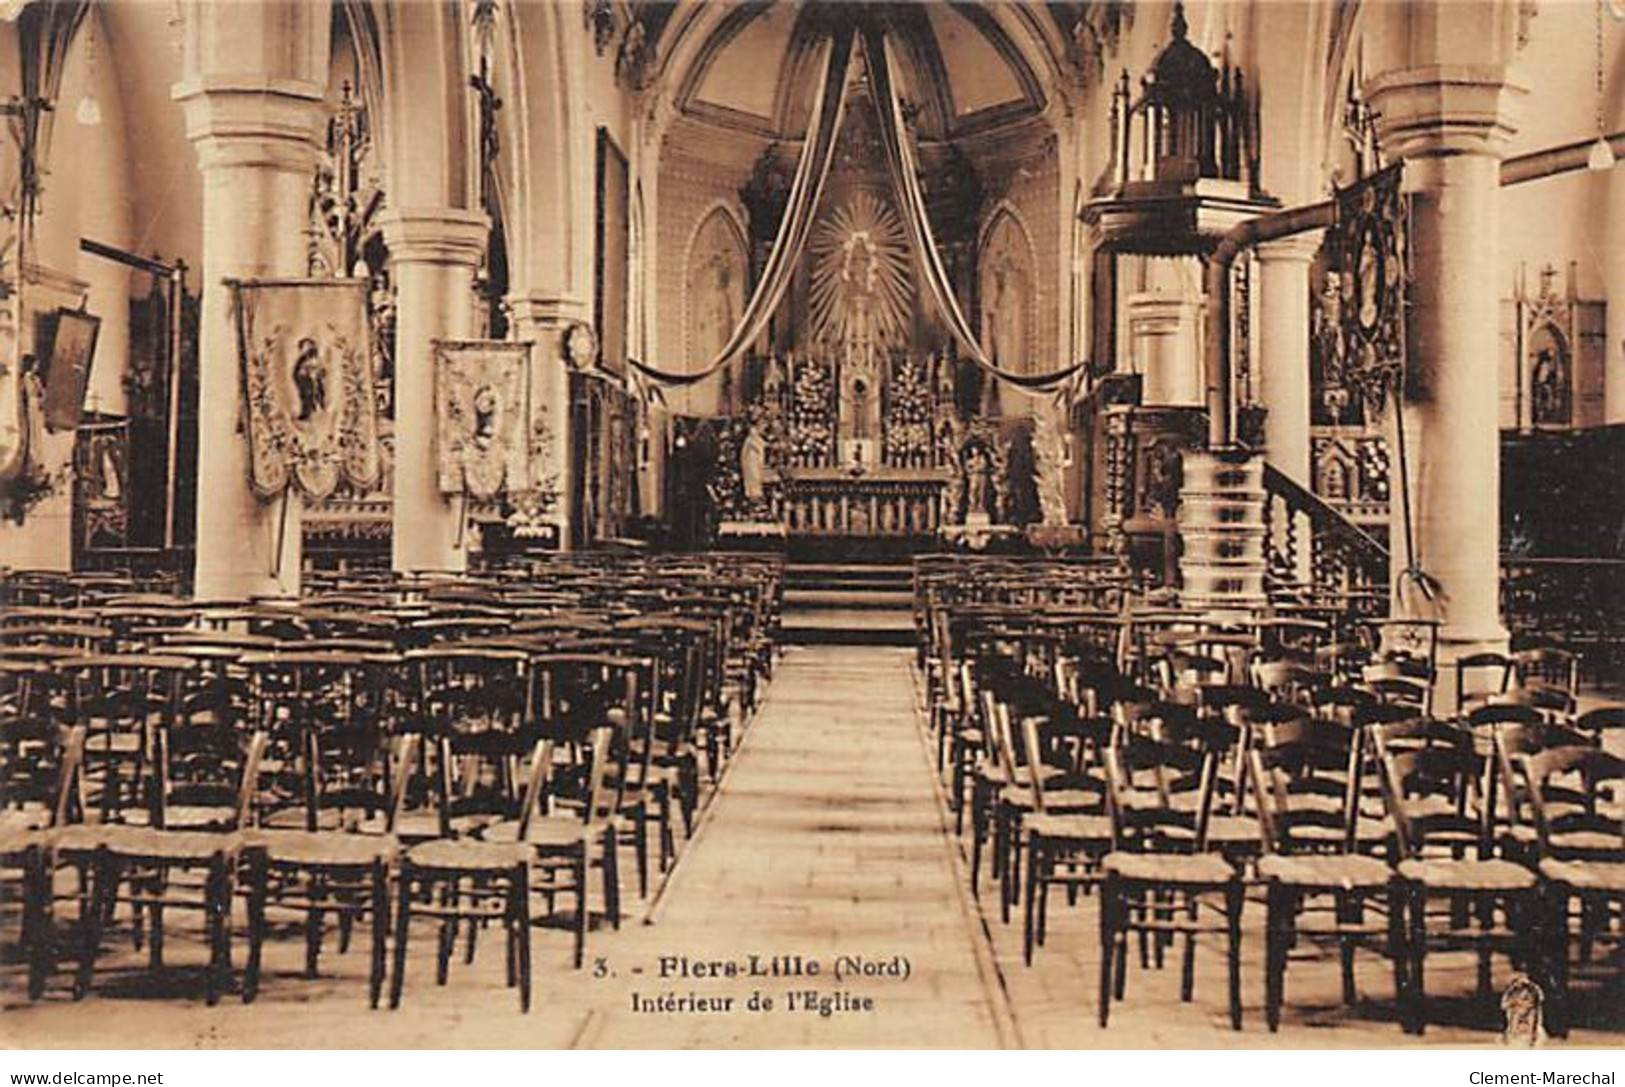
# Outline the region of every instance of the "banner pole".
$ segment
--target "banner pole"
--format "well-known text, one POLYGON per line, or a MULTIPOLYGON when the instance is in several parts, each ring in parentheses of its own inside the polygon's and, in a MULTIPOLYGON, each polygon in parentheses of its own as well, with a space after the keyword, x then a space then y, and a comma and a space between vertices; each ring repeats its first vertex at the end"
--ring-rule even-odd
POLYGON ((288 506, 290 499, 289 492, 290 488, 285 487, 281 494, 281 501, 275 542, 275 546, 270 569, 270 576, 279 580, 283 549, 285 544, 287 521, 288 506))

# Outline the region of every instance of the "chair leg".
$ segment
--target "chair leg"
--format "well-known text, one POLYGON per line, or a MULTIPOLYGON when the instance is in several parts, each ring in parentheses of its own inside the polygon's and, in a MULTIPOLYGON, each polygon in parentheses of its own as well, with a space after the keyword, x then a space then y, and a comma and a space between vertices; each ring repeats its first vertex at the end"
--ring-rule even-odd
POLYGON ((1026 965, 1032 965, 1037 924, 1036 905, 1040 886, 1039 873, 1044 861, 1043 856, 1044 846, 1042 836, 1034 832, 1029 832, 1028 843, 1027 881, 1025 889, 1023 936, 1023 957, 1026 965))
MULTIPOLYGON (((1342 995, 1345 1006, 1352 1006, 1358 1002, 1358 996, 1355 972, 1355 943, 1346 937, 1339 940, 1342 982, 1342 995)), ((1363 899, 1351 891, 1339 891, 1337 895, 1337 917, 1345 924, 1358 925, 1364 918, 1363 899)))
POLYGON ((1273 1033, 1279 1030, 1282 1005, 1284 1001, 1284 979, 1287 955, 1286 940, 1289 907, 1289 893, 1272 880, 1267 891, 1266 925, 1265 990, 1265 1009, 1267 1028, 1273 1033))
POLYGON ((326 878, 321 872, 313 872, 310 876, 310 902, 306 912, 305 937, 305 978, 315 979, 319 972, 319 960, 324 933, 324 918, 321 906, 326 897, 326 878))
POLYGON ((1410 1011, 1409 1018, 1410 1032, 1419 1035, 1425 1033, 1426 1007, 1424 972, 1427 939, 1426 922, 1426 890, 1419 885, 1413 885, 1407 895, 1407 906, 1409 933, 1407 944, 1408 958, 1407 975, 1410 1011))
POLYGON ((1537 955, 1543 948, 1545 957, 1546 993, 1545 1022, 1547 1031, 1554 1039, 1568 1036, 1568 923, 1571 887, 1561 882, 1550 882, 1545 887, 1541 930, 1537 942, 1537 955))
POLYGON ((407 967, 407 954, 413 874, 408 863, 404 861, 399 878, 395 923, 395 933, 393 970, 390 980, 390 1006, 393 1010, 399 1007, 402 999, 407 967))
POLYGON ((591 868, 590 858, 587 851, 590 847, 584 842, 576 858, 575 866, 577 909, 574 950, 574 967, 579 970, 584 964, 584 951, 588 919, 588 878, 591 868))
POLYGON ((1388 909, 1388 955, 1391 960, 1394 978, 1396 1013, 1403 1030, 1409 1031, 1410 987, 1408 977, 1408 940, 1405 913, 1405 894, 1403 885, 1397 882, 1390 882, 1385 896, 1388 909))
POLYGON ((1194 1001, 1195 967, 1195 928, 1199 915, 1198 895, 1193 892, 1188 894, 1185 909, 1186 917, 1192 928, 1185 935, 1181 964, 1181 1001, 1188 1003, 1194 1001))
POLYGON ((1117 927, 1119 923, 1119 888, 1117 878, 1109 873, 1103 885, 1100 908, 1100 966, 1098 1008, 1098 1024, 1104 1029, 1108 1024, 1110 1004, 1113 996, 1114 980, 1114 950, 1117 943, 1117 927))
POLYGON ((638 873, 639 899, 646 899, 648 895, 649 869, 648 814, 646 808, 634 814, 634 849, 638 873))
POLYGON ((229 982, 230 972, 230 933, 231 887, 228 857, 223 853, 217 853, 210 859, 206 888, 206 909, 210 950, 210 961, 206 976, 206 1004, 211 1007, 217 1005, 222 991, 229 982))
POLYGON ((516 865, 509 878, 509 913, 507 924, 511 944, 517 950, 518 980, 521 1013, 528 1013, 531 1006, 532 987, 530 942, 531 932, 529 909, 528 864, 522 862, 516 865))
POLYGON ((39 1000, 43 995, 51 969, 51 949, 54 938, 50 917, 51 898, 50 869, 46 849, 31 845, 23 857, 23 903, 22 948, 29 964, 28 991, 30 1000, 39 1000))
POLYGON ((82 908, 88 904, 88 915, 81 918, 82 932, 82 945, 73 994, 75 1000, 81 1000, 90 993, 105 922, 122 872, 120 864, 103 850, 99 850, 92 864, 91 892, 87 903, 82 899, 82 908))
POLYGON ((1241 990, 1241 963, 1242 915, 1245 899, 1245 887, 1239 877, 1226 886, 1226 909, 1228 933, 1228 958, 1230 1018, 1233 1030, 1241 1031, 1243 1014, 1241 990))
POLYGON ((374 1009, 378 1007, 386 974, 389 922, 388 866, 383 860, 374 862, 371 872, 370 885, 370 903, 372 930, 371 937, 369 983, 369 1006, 374 1009))
POLYGON ((618 931, 621 925, 622 913, 618 864, 618 832, 612 824, 605 830, 603 862, 605 907, 613 929, 618 931))
POLYGON ((448 984, 450 960, 455 948, 457 920, 451 913, 457 906, 461 892, 461 879, 455 875, 447 876, 442 874, 439 879, 440 885, 440 906, 446 913, 441 920, 438 934, 436 980, 437 985, 444 986, 448 984))
POLYGON ((982 790, 979 784, 972 783, 971 818, 972 839, 970 872, 971 876, 971 888, 973 896, 979 897, 983 837, 985 832, 985 818, 982 790))
MULTIPOLYGON (((163 968, 164 943, 164 907, 161 900, 168 890, 168 867, 159 863, 152 878, 149 890, 154 901, 147 904, 146 920, 150 928, 148 943, 149 969, 156 972, 163 968)), ((138 934, 143 928, 140 909, 138 905, 134 910, 131 929, 138 934)), ((136 947, 139 951, 139 940, 136 947)))
POLYGON ((244 1004, 252 1003, 257 997, 262 963, 263 945, 267 934, 265 915, 268 890, 269 866, 267 855, 263 849, 251 850, 248 859, 249 877, 249 892, 247 917, 249 946, 241 997, 244 1004))

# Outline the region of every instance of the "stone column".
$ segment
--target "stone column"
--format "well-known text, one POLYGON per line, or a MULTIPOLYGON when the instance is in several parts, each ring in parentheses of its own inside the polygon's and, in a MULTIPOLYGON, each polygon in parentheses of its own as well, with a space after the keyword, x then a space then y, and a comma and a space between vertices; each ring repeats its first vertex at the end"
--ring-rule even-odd
MULTIPOLYGON (((1436 615, 1441 621, 1441 666, 1468 652, 1506 649, 1507 635, 1499 610, 1499 422, 1498 418, 1499 166, 1503 145, 1513 130, 1507 108, 1517 89, 1507 82, 1505 68, 1453 65, 1386 72, 1369 82, 1366 95, 1377 112, 1383 147, 1407 162, 1407 187, 1414 193, 1411 245, 1413 298, 1409 360, 1411 389, 1405 410, 1396 414, 1406 427, 1418 566, 1441 585, 1440 602, 1432 604, 1395 580, 1394 615, 1436 615)), ((1395 479, 1394 543, 1401 544, 1400 487, 1395 479)), ((1392 551, 1396 580, 1406 559, 1401 545, 1392 551)))
MULTIPOLYGON (((1319 246, 1321 234, 1317 231, 1261 244, 1255 250, 1259 267, 1258 371, 1260 400, 1267 411, 1265 422, 1265 449, 1268 462, 1306 488, 1312 487, 1309 266, 1319 246)), ((1295 526, 1297 576, 1306 582, 1311 576, 1312 550, 1308 518, 1300 515, 1295 526)), ((1288 525, 1274 525, 1278 546, 1284 544, 1288 525)))
POLYGON ((300 35, 328 32, 326 12, 307 29, 300 18, 279 19, 272 11, 277 4, 246 3, 223 6, 199 5, 192 9, 193 54, 187 78, 173 90, 185 109, 187 133, 196 148, 203 180, 203 227, 195 594, 202 599, 240 599, 255 595, 298 594, 300 582, 302 513, 298 495, 290 490, 285 501, 260 502, 249 486, 236 324, 225 279, 305 275, 305 230, 318 136, 323 120, 323 88, 313 77, 326 74, 326 37, 316 49, 300 35), (284 50, 265 43, 250 56, 286 62, 294 71, 257 71, 237 64, 234 44, 262 33, 283 42, 284 50), (237 20, 240 29, 229 35, 217 20, 237 20))
POLYGON ((538 484, 550 484, 558 495, 553 518, 559 526, 560 550, 569 549, 572 523, 575 514, 571 475, 572 433, 569 368, 564 355, 565 332, 576 321, 591 323, 590 302, 530 295, 510 297, 510 306, 517 339, 533 341, 531 393, 533 420, 544 424, 551 437, 550 452, 543 463, 532 463, 538 484))
POLYGON ((1604 422, 1608 424, 1625 423, 1625 164, 1616 164, 1607 181, 1608 188, 1603 270, 1607 296, 1605 347, 1603 354, 1605 406, 1604 422))
POLYGON ((467 338, 474 333, 473 280, 488 238, 489 224, 485 214, 450 208, 406 208, 387 214, 381 223, 396 287, 395 444, 393 482, 392 567, 399 572, 460 571, 467 568, 468 535, 461 524, 465 506, 460 498, 442 496, 436 483, 433 339, 467 338))

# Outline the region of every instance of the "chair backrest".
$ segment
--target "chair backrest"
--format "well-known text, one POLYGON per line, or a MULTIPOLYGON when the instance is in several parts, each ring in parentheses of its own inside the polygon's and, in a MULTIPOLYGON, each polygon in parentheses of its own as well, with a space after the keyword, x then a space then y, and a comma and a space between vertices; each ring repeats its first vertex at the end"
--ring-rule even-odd
POLYGON ((1544 855, 1561 858, 1584 857, 1617 861, 1625 860, 1625 818, 1619 807, 1625 800, 1625 758, 1593 747, 1566 746, 1519 757, 1529 788, 1541 848, 1544 855), (1556 802, 1554 777, 1578 777, 1577 784, 1565 791, 1571 802, 1560 808, 1556 802), (1599 800, 1611 793, 1612 809, 1599 807, 1599 800))
POLYGON ((1418 857, 1435 847, 1457 850, 1474 846, 1481 857, 1490 855, 1489 819, 1485 796, 1486 760, 1474 752, 1469 735, 1466 744, 1443 744, 1406 748, 1378 740, 1384 799, 1396 829, 1401 857, 1418 857))
POLYGON ((1112 818, 1115 847, 1199 852, 1205 849, 1217 762, 1214 752, 1132 735, 1107 750, 1108 809, 1112 818))
POLYGON ((1498 652, 1485 651, 1458 657, 1454 664, 1456 696, 1458 708, 1463 711, 1493 695, 1506 692, 1514 672, 1512 659, 1498 652))
POLYGON ((1351 852, 1355 849, 1361 777, 1361 747, 1357 734, 1334 723, 1304 717, 1261 723, 1248 753, 1265 850, 1273 852, 1351 852))
POLYGON ((154 729, 155 756, 153 761, 156 778, 151 791, 153 825, 161 829, 168 825, 170 812, 173 808, 216 809, 219 813, 208 829, 233 830, 247 825, 265 742, 265 734, 257 729, 245 734, 231 724, 188 725, 164 721, 154 729))
MULTIPOLYGON (((1564 747, 1592 747, 1589 739, 1575 730, 1541 720, 1537 713, 1534 720, 1501 719, 1490 725, 1496 765, 1490 784, 1498 789, 1492 800, 1494 815, 1512 825, 1527 825, 1533 821, 1533 813, 1524 807, 1529 798, 1527 783, 1523 778, 1522 758, 1548 750, 1564 747)), ((1571 802, 1585 802, 1569 793, 1561 796, 1571 802)), ((1548 795, 1549 803, 1558 800, 1561 795, 1555 792, 1548 795)), ((1488 707, 1494 709, 1525 709, 1525 707, 1488 707)))
POLYGON ((352 816, 369 821, 382 817, 385 833, 393 832, 405 802, 408 784, 417 765, 422 736, 410 733, 390 738, 374 725, 364 724, 307 732, 305 828, 312 831, 324 828, 323 812, 338 814, 341 827, 348 825, 352 816))

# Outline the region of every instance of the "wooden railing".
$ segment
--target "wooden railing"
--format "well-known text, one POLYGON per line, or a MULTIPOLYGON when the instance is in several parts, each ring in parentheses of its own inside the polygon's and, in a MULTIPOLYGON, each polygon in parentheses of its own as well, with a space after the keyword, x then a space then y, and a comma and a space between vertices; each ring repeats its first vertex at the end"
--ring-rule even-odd
POLYGON ((1324 596, 1343 598, 1366 611, 1380 612, 1386 605, 1390 558, 1388 549, 1357 523, 1274 466, 1265 463, 1264 485, 1269 496, 1264 512, 1269 529, 1266 546, 1272 585, 1324 596), (1309 583, 1304 585, 1301 577, 1305 548, 1308 553, 1309 583))

